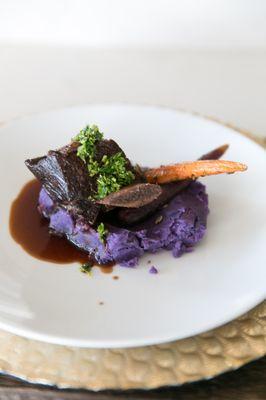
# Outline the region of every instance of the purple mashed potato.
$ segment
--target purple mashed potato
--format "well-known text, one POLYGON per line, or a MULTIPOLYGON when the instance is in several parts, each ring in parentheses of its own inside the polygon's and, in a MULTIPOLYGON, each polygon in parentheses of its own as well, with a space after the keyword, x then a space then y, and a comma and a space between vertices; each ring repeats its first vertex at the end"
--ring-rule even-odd
POLYGON ((154 266, 153 266, 149 269, 149 273, 152 274, 158 274, 158 269, 154 266))
POLYGON ((205 186, 198 182, 192 182, 189 187, 177 195, 165 206, 143 222, 129 228, 123 228, 105 224, 108 231, 104 244, 100 239, 96 230, 86 223, 84 219, 75 220, 69 211, 56 206, 43 188, 39 196, 39 210, 46 218, 50 219, 49 226, 52 231, 65 237, 76 246, 92 255, 98 264, 106 264, 114 262, 127 267, 136 267, 140 257, 146 252, 154 253, 162 249, 171 250, 174 257, 180 257, 183 253, 191 251, 196 244, 202 239, 206 230, 206 226, 208 211, 208 197, 205 190, 205 186))

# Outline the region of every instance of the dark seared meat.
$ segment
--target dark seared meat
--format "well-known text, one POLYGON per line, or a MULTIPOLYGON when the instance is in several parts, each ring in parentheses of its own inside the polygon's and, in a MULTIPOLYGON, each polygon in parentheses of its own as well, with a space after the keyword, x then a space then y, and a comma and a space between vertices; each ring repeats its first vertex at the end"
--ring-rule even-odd
POLYGON ((107 196, 99 201, 98 203, 106 206, 115 207, 119 207, 132 208, 141 207, 151 202, 157 198, 161 194, 162 190, 160 185, 145 183, 135 183, 135 184, 124 187, 118 191, 112 193, 107 196))
POLYGON ((69 145, 57 150, 52 150, 48 152, 47 156, 26 160, 26 165, 41 183, 49 195, 55 203, 69 202, 81 198, 87 198, 94 186, 94 182, 89 176, 86 166, 81 159, 76 156, 76 145, 69 145))
MULTIPOLYGON (((50 150, 46 156, 26 160, 26 165, 41 183, 52 200, 57 204, 64 207, 69 211, 77 218, 81 216, 85 217, 88 223, 93 224, 96 222, 98 215, 103 206, 102 206, 88 199, 97 191, 96 177, 90 177, 85 163, 77 156, 77 148, 79 144, 74 142, 57 150, 50 150)), ((104 155, 111 156, 119 152, 124 153, 117 143, 112 140, 103 140, 96 144, 95 158, 99 162, 104 155)), ((127 158, 128 169, 135 170, 127 158)), ((140 177, 136 176, 136 181, 140 181, 140 177)))
POLYGON ((103 207, 95 202, 88 199, 79 199, 71 202, 65 203, 61 203, 60 206, 61 207, 68 211, 72 216, 74 220, 78 220, 81 216, 83 218, 86 223, 90 225, 94 225, 96 222, 100 213, 103 209, 103 207))
POLYGON ((119 210, 117 214, 119 221, 124 225, 131 225, 144 219, 154 213, 157 209, 161 207, 173 198, 177 194, 188 186, 191 181, 188 180, 184 181, 176 182, 160 185, 162 190, 161 194, 157 198, 150 203, 144 206, 137 208, 124 208, 119 210))
POLYGON ((135 174, 136 172, 131 163, 123 151, 120 147, 114 140, 110 139, 111 140, 103 140, 97 143, 96 146, 96 157, 95 157, 98 162, 100 162, 103 156, 106 155, 110 156, 114 155, 119 152, 123 154, 126 159, 127 163, 126 166, 127 170, 131 170, 135 174))
MULTIPOLYGON (((182 181, 174 182, 161 185, 162 192, 158 198, 154 200, 150 203, 144 206, 137 208, 125 209, 120 209, 117 213, 118 220, 123 224, 127 225, 131 225, 135 223, 143 220, 165 204, 173 198, 177 194, 188 186, 192 181, 190 180, 184 180, 182 181)), ((219 159, 225 152, 228 148, 228 145, 224 145, 215 149, 210 152, 205 154, 200 157, 200 160, 219 159)))
MULTIPOLYGON (((123 188, 118 192, 112 193, 103 200, 98 202, 90 199, 95 197, 98 189, 96 176, 92 177, 88 174, 87 166, 77 155, 77 149, 80 143, 74 142, 57 150, 50 150, 46 156, 26 160, 26 165, 41 183, 47 193, 55 204, 67 210, 76 221, 81 216, 91 225, 95 224, 99 215, 110 210, 123 225, 130 225, 142 220, 153 213, 169 201, 177 194, 188 186, 192 181, 188 179, 182 181, 174 182, 161 185, 160 192, 157 185, 145 185, 145 168, 142 169, 137 166, 134 168, 122 150, 116 142, 112 140, 101 140, 95 143, 94 159, 100 163, 104 155, 109 157, 121 152, 126 159, 126 168, 134 173, 135 178, 131 185, 127 188, 123 188), (113 206, 125 207, 125 208, 113 210, 113 206), (136 192, 132 191, 134 187, 136 192)), ((228 146, 224 145, 201 157, 200 160, 219 159, 226 150, 228 146)))

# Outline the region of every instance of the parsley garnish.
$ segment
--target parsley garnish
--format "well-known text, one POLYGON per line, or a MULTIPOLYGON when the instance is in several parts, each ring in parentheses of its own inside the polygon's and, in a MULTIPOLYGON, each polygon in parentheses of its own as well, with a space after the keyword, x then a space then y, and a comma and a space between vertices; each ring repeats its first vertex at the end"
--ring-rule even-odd
POLYGON ((134 181, 135 177, 132 171, 126 169, 127 161, 122 152, 119 152, 111 156, 104 155, 99 163, 95 158, 95 146, 97 142, 103 139, 103 135, 95 124, 91 126, 87 126, 73 139, 80 143, 76 154, 87 164, 88 172, 91 177, 96 177, 97 187, 97 192, 93 197, 96 199, 101 199, 113 192, 117 191, 122 187, 128 185, 134 181))
POLYGON ((105 227, 103 223, 100 223, 98 226, 97 231, 99 235, 100 240, 104 243, 106 235, 107 235, 108 231, 105 227))
POLYGON ((96 142, 102 140, 103 138, 103 133, 101 133, 96 125, 92 125, 92 126, 87 125, 85 128, 80 131, 80 133, 72 140, 79 142, 80 144, 77 151, 77 155, 86 163, 88 159, 91 163, 90 159, 93 159, 94 154, 95 150, 95 146, 96 142))
POLYGON ((85 273, 91 276, 92 272, 92 268, 93 266, 89 263, 85 263, 81 265, 80 270, 83 273, 85 273))
POLYGON ((133 181, 135 177, 132 171, 126 170, 126 160, 122 153, 120 151, 114 155, 109 157, 103 156, 101 164, 98 170, 97 185, 98 193, 96 198, 101 199, 111 193, 117 191, 122 187, 128 185, 133 181))

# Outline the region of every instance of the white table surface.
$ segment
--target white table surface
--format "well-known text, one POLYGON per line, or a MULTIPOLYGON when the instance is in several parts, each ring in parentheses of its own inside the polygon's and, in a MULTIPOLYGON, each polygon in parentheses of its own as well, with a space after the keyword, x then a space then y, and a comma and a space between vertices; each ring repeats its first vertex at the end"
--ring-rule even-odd
POLYGON ((95 102, 123 102, 157 104, 197 111, 203 114, 213 116, 242 128, 246 129, 262 137, 266 136, 266 102, 264 96, 266 92, 266 50, 221 50, 217 51, 203 50, 93 50, 81 47, 59 47, 11 45, 0 45, 0 121, 5 121, 18 116, 73 105, 95 102))

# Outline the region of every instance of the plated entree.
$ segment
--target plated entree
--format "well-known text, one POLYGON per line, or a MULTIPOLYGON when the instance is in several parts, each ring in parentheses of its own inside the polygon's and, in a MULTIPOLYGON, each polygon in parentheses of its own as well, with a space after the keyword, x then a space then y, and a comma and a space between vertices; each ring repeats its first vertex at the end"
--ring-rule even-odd
POLYGON ((154 253, 162 249, 171 250, 173 255, 177 257, 191 250, 202 238, 206 230, 208 210, 208 199, 204 185, 195 179, 203 176, 242 171, 248 169, 244 164, 220 159, 227 149, 228 145, 222 146, 201 157, 198 161, 188 162, 154 168, 141 167, 132 163, 114 140, 104 138, 96 125, 86 127, 67 145, 57 150, 50 150, 45 156, 26 160, 26 165, 42 185, 39 196, 38 211, 49 220, 50 234, 64 237, 75 246, 88 254, 88 261, 103 265, 114 263, 130 267, 136 266, 141 256, 146 252, 154 253))

